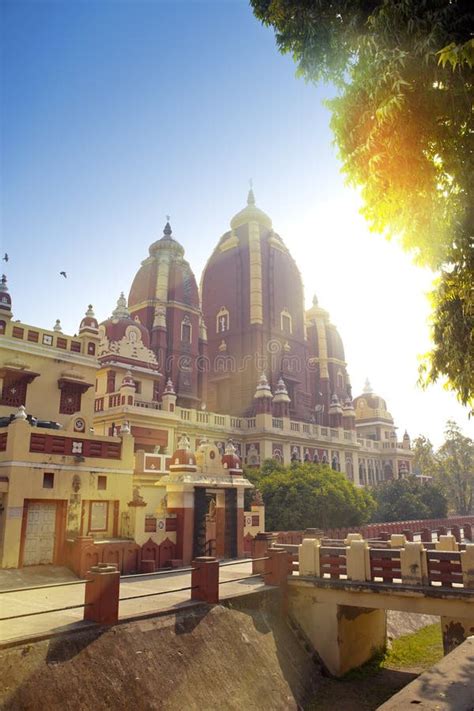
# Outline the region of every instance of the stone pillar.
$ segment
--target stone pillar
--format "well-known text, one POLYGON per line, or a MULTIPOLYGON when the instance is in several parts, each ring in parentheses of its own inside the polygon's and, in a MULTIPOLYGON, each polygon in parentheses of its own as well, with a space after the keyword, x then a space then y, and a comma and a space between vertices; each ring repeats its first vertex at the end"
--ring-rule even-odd
POLYGON ((431 530, 427 528, 422 528, 420 537, 422 542, 427 542, 431 543, 432 541, 432 534, 431 530))
POLYGON ((467 540, 472 541, 472 527, 470 523, 467 523, 463 524, 463 529, 464 539, 467 540))
POLYGON ((298 556, 299 560, 299 576, 311 576, 320 577, 320 549, 321 545, 319 539, 305 538, 299 548, 298 556))
POLYGON ((120 577, 120 573, 117 569, 117 565, 99 564, 97 566, 93 566, 87 574, 86 578, 89 582, 86 583, 85 592, 85 597, 84 620, 93 621, 100 624, 115 624, 118 620, 120 577))
POLYGON ((287 580, 289 567, 289 555, 285 549, 272 548, 268 550, 268 560, 263 561, 265 566, 264 573, 264 581, 266 585, 281 586, 285 584, 287 580))
POLYGON ((427 556, 423 544, 418 542, 407 542, 400 552, 400 561, 402 582, 411 585, 421 585, 426 583, 428 579, 427 556))
POLYGON ((202 556, 192 560, 193 569, 191 575, 191 599, 213 604, 219 602, 219 564, 216 558, 208 556, 202 556))
POLYGON ((451 533, 454 537, 458 543, 461 543, 461 535, 460 526, 458 525, 453 525, 451 528, 451 533))
POLYGON ((347 576, 349 580, 358 581, 365 581, 371 579, 370 552, 368 543, 364 540, 352 539, 349 546, 346 547, 346 556, 347 576))
POLYGON ((406 545, 406 539, 405 535, 401 534, 391 534, 390 539, 390 547, 393 548, 401 548, 406 545))
MULTIPOLYGON (((252 542, 252 558, 259 558, 266 557, 271 546, 276 542, 277 535, 276 533, 262 532, 256 535, 252 542)), ((258 560, 252 563, 252 573, 255 574, 259 573, 260 574, 264 573, 265 567, 265 561, 258 560)))
POLYGON ((441 551, 458 551, 458 546, 455 537, 451 535, 440 535, 438 540, 435 544, 435 549, 441 551))

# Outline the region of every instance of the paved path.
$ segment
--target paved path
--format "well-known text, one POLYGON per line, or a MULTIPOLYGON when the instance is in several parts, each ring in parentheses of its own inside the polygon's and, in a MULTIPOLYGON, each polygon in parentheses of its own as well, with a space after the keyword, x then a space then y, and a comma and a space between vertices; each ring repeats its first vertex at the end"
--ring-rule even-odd
MULTIPOLYGON (((85 583, 46 588, 39 590, 27 590, 9 593, 5 589, 30 585, 46 585, 46 581, 53 583, 69 581, 75 577, 67 569, 55 568, 48 572, 40 567, 36 575, 32 572, 21 575, 21 571, 13 571, 12 577, 3 574, 11 571, 1 571, 0 582, 0 617, 5 617, 81 604, 84 602, 85 583)), ((126 577, 121 579, 120 597, 123 598, 150 593, 168 591, 163 594, 128 601, 122 600, 119 606, 119 618, 171 608, 177 608, 190 603, 190 590, 171 592, 176 589, 191 586, 191 576, 189 571, 175 571, 164 575, 126 577)), ((77 627, 83 619, 83 608, 78 608, 4 621, 0 621, 0 643, 21 637, 52 632, 64 631, 72 627, 77 627)), ((222 599, 251 592, 265 587, 260 577, 237 582, 230 582, 234 579, 251 575, 251 561, 240 561, 234 565, 220 565, 220 595, 222 599)))

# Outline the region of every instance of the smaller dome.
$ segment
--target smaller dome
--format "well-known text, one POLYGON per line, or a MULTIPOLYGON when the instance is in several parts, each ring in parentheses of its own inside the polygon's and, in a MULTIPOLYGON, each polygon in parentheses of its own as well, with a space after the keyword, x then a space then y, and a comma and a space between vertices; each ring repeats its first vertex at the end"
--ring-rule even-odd
POLYGON ((126 304, 126 300, 122 291, 117 303, 117 305, 112 314, 112 316, 101 324, 105 331, 105 334, 109 341, 119 341, 126 336, 131 341, 141 341, 146 348, 149 348, 150 342, 150 338, 148 330, 143 326, 137 318, 132 318, 126 304))
POLYGON ((289 403, 291 400, 288 393, 285 383, 282 377, 280 377, 275 390, 275 394, 273 398, 273 402, 277 403, 278 402, 285 402, 289 403))
POLYGON ((11 297, 9 293, 8 294, 7 278, 5 274, 3 274, 0 283, 0 309, 7 311, 11 311, 11 297))
POLYGON ((161 238, 150 245, 149 250, 150 257, 157 256, 157 253, 162 250, 166 250, 181 256, 184 255, 184 248, 176 240, 172 238, 172 230, 169 221, 167 221, 163 231, 163 235, 161 238))
POLYGON ((81 321, 79 329, 79 334, 83 331, 92 331, 96 333, 98 332, 98 323, 94 313, 93 308, 90 303, 83 319, 81 321))
POLYGON ((188 437, 184 434, 179 438, 176 451, 172 455, 171 465, 185 465, 196 466, 196 461, 195 456, 190 447, 190 442, 188 437))
POLYGON ((265 226, 270 230, 272 229, 272 221, 270 217, 256 206, 254 194, 252 188, 249 191, 247 199, 247 206, 235 215, 232 219, 230 223, 231 228, 234 229, 242 225, 247 224, 251 221, 254 221, 265 226))
POLYGON ((262 373, 259 379, 259 382, 256 388, 254 398, 258 399, 261 398, 272 398, 272 392, 265 373, 262 373))
POLYGON ((331 401, 329 409, 329 413, 332 414, 337 414, 342 413, 343 410, 338 397, 336 393, 334 393, 331 399, 331 401))
POLYGON ((241 469, 241 461, 237 453, 236 449, 232 442, 230 439, 226 446, 224 455, 222 457, 221 461, 225 469, 241 469))
POLYGON ((135 383, 134 381, 130 370, 128 370, 125 375, 122 381, 121 386, 122 387, 129 386, 135 388, 135 383))
POLYGON ((172 382, 171 378, 168 378, 164 391, 164 394, 169 395, 174 395, 176 394, 174 388, 173 382, 172 382))

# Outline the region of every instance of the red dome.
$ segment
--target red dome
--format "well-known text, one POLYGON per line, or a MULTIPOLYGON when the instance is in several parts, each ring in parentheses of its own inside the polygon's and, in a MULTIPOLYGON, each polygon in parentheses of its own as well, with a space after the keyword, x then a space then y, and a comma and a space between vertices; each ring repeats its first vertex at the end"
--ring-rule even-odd
POLYGON ((176 465, 181 465, 196 466, 196 460, 194 452, 191 450, 189 438, 183 434, 180 438, 178 442, 177 449, 174 453, 172 457, 171 466, 176 465))
POLYGON ((138 321, 130 317, 117 320, 112 318, 107 320, 101 325, 105 327, 105 334, 109 341, 119 341, 125 337, 132 339, 134 338, 133 333, 135 336, 135 340, 141 340, 146 348, 150 348, 150 338, 147 329, 138 321))
POLYGON ((223 465, 226 469, 241 469, 241 461, 232 442, 229 442, 226 446, 224 455, 222 457, 221 461, 223 465))
POLYGON ((103 322, 101 325, 105 330, 105 335, 109 341, 121 341, 125 336, 131 341, 142 342, 146 348, 150 348, 150 339, 148 331, 140 322, 131 316, 126 304, 126 300, 122 291, 117 303, 117 305, 110 318, 103 322))
POLYGON ((188 449, 178 449, 173 453, 171 464, 174 465, 190 465, 195 466, 196 462, 194 453, 188 449))
POLYGON ((98 323, 94 313, 92 305, 89 305, 86 313, 80 324, 79 331, 80 332, 84 330, 92 331, 97 332, 98 330, 98 323))

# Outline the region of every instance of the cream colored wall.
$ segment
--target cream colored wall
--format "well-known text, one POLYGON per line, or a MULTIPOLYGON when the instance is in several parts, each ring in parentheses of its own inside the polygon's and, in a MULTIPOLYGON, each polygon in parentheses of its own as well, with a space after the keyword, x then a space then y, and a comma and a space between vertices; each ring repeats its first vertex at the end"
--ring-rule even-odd
POLYGON ((340 676, 368 661, 378 651, 384 648, 386 643, 386 610, 342 606, 337 604, 317 601, 314 592, 307 588, 289 588, 289 613, 319 655, 332 675, 340 676))
MULTIPOLYGON (((59 430, 53 431, 41 428, 32 428, 27 421, 16 420, 0 432, 7 432, 7 450, 0 454, 0 475, 9 477, 8 492, 5 496, 2 567, 17 567, 19 557, 22 521, 22 511, 26 499, 68 501, 66 526, 67 536, 79 535, 83 502, 93 500, 119 501, 119 512, 126 510, 132 494, 133 464, 133 437, 127 434, 122 437, 122 460, 88 457, 82 461, 75 457, 50 454, 29 453, 30 437, 32 432, 57 436, 74 436, 75 440, 88 439, 91 435, 59 430), (54 474, 54 485, 52 489, 43 488, 43 476, 46 471, 54 474), (97 490, 98 475, 107 476, 107 489, 97 490)), ((102 538, 112 533, 113 517, 113 508, 110 504, 108 531, 92 535, 102 538)), ((83 534, 89 533, 87 515, 83 534)), ((104 441, 117 442, 117 438, 105 437, 104 441)))
MULTIPOLYGON (((21 369, 39 374, 28 386, 25 406, 28 413, 41 419, 56 421, 63 424, 69 420, 71 415, 59 414, 60 392, 58 381, 65 373, 72 374, 76 373, 79 382, 87 383, 92 386, 83 394, 81 400, 81 413, 93 412, 94 400, 94 392, 97 364, 95 357, 82 355, 71 351, 8 337, 13 326, 25 328, 25 340, 28 329, 37 331, 41 334, 51 335, 55 344, 58 336, 68 340, 68 347, 71 340, 81 341, 81 338, 72 339, 62 334, 37 329, 21 323, 7 324, 6 336, 0 336, 0 368, 6 365, 14 366, 16 362, 21 369)), ((0 405, 0 416, 10 415, 16 409, 10 406, 0 405)))

